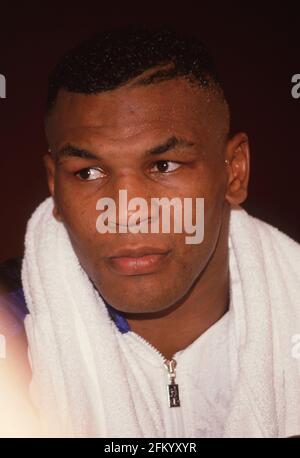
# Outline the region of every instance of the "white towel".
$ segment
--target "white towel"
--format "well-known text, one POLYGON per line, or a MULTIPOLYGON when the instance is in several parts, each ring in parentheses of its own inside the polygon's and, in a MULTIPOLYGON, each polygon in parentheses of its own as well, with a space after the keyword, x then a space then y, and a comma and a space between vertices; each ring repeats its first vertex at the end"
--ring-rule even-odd
MULTIPOLYGON (((35 211, 28 224, 26 234, 22 278, 27 305, 30 312, 25 321, 33 373, 31 392, 40 413, 45 435, 71 437, 164 437, 160 409, 143 374, 136 375, 131 354, 122 343, 122 336, 110 318, 106 306, 81 267, 62 223, 57 222, 52 215, 53 202, 49 197, 35 211)), ((249 215, 240 207, 232 208, 230 222, 229 255, 231 280, 230 291, 233 296, 235 328, 238 337, 239 373, 236 389, 225 428, 225 437, 283 437, 300 433, 300 361, 292 357, 292 336, 300 333, 300 248, 298 244, 271 226, 249 215)))

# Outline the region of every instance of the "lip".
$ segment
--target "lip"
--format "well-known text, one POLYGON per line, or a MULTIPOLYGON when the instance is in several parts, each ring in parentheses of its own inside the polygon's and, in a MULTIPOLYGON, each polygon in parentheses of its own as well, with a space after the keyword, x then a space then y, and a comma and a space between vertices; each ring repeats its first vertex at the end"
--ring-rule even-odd
POLYGON ((139 275, 153 273, 161 268, 168 257, 170 250, 163 249, 155 247, 132 247, 128 248, 124 248, 119 250, 107 259, 110 266, 115 272, 125 275, 139 275))

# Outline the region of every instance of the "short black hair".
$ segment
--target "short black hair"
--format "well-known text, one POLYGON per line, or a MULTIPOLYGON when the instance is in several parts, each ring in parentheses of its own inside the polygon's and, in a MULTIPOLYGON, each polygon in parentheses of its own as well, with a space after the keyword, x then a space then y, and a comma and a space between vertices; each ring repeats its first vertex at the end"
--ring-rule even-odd
POLYGON ((130 26, 125 28, 111 30, 98 34, 92 38, 81 43, 63 56, 49 76, 46 110, 47 115, 54 105, 60 88, 74 93, 92 94, 115 89, 154 67, 158 67, 157 71, 149 77, 142 80, 139 84, 149 84, 181 76, 185 77, 203 87, 216 89, 223 94, 215 66, 212 59, 204 45, 197 37, 188 35, 168 27, 146 27, 130 26))

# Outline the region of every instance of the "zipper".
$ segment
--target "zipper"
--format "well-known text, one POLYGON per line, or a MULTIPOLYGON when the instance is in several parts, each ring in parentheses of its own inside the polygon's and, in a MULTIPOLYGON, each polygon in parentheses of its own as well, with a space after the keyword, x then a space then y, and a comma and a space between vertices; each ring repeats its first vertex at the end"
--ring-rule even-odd
POLYGON ((175 359, 167 360, 166 358, 164 361, 164 367, 167 369, 169 381, 168 388, 168 393, 169 407, 171 408, 176 407, 180 407, 179 389, 178 384, 175 383, 176 373, 176 369, 177 363, 175 359))
POLYGON ((177 361, 173 358, 170 360, 166 359, 162 353, 158 349, 145 339, 138 334, 131 330, 131 332, 134 336, 159 356, 167 372, 168 380, 169 382, 166 387, 167 389, 167 400, 170 410, 172 426, 172 432, 174 437, 184 437, 184 427, 182 415, 182 409, 174 409, 174 407, 180 407, 179 385, 176 382, 176 373, 177 361))

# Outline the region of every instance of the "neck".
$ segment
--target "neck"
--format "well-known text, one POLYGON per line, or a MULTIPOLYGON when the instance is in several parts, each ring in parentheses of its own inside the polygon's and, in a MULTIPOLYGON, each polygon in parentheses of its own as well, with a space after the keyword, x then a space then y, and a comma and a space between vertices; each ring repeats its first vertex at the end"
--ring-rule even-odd
POLYGON ((208 264, 193 286, 188 295, 167 313, 160 313, 151 315, 145 319, 139 319, 128 315, 126 317, 132 331, 141 336, 162 353, 165 358, 171 359, 175 353, 187 347, 216 322, 228 311, 229 305, 229 274, 228 251, 228 218, 223 223, 215 250, 208 264))

